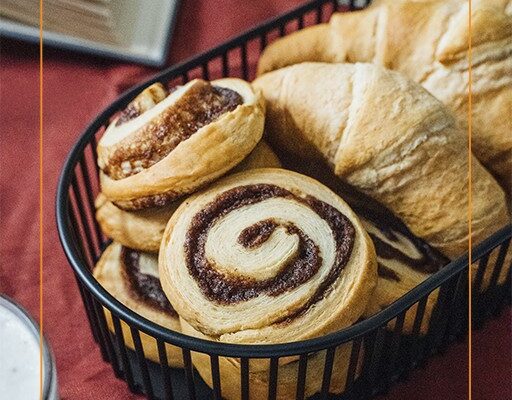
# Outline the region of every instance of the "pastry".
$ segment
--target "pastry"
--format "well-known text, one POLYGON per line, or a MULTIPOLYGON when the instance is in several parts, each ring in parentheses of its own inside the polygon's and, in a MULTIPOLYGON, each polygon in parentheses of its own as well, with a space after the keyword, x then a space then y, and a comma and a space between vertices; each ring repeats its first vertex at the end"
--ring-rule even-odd
MULTIPOLYGON (((140 252, 122 246, 114 242, 104 251, 93 272, 95 278, 112 296, 134 312, 151 321, 166 328, 179 332, 181 328, 177 313, 172 307, 162 290, 158 276, 158 254, 140 252)), ((155 362, 159 362, 159 358, 156 339, 140 331, 141 341, 145 357, 155 362)), ((183 367, 182 353, 180 348, 166 344, 167 357, 170 367, 183 367)), ((134 349, 130 328, 126 323, 121 320, 121 327, 125 343, 130 349, 134 349)), ((115 332, 110 312, 104 308, 108 326, 111 331, 115 332)))
MULTIPOLYGON (((282 169, 255 169, 224 178, 206 190, 187 199, 172 216, 165 230, 159 254, 159 268, 163 290, 180 316, 185 333, 215 341, 244 344, 290 342, 321 336, 354 324, 363 312, 377 281, 375 250, 359 219, 343 200, 320 183, 306 176, 282 169)), ((222 396, 229 400, 240 396, 239 359, 221 358, 222 396)), ((297 358, 289 357, 280 360, 277 399, 294 397, 298 364, 297 358)), ((249 375, 251 398, 262 398, 267 392, 268 360, 251 360, 249 375)), ((333 393, 343 390, 349 345, 338 348, 335 363, 337 370, 329 388, 333 393)), ((201 376, 211 385, 209 356, 194 353, 193 361, 201 376)), ((313 369, 306 381, 306 396, 310 396, 320 389, 322 378, 313 369)), ((320 365, 325 354, 319 352, 311 361, 313 365, 320 365)))
MULTIPOLYGON (((468 21, 469 13, 467 0, 434 0, 428 1, 386 0, 363 11, 333 14, 329 23, 313 26, 287 36, 272 43, 261 56, 258 68, 259 74, 285 66, 306 61, 339 62, 371 62, 401 72, 422 85, 450 108, 462 126, 466 126, 468 118, 469 68, 468 59, 469 27, 468 21)), ((472 64, 472 148, 475 155, 493 174, 510 195, 512 188, 512 67, 512 3, 502 0, 473 1, 471 18, 472 64)))
MULTIPOLYGON (((369 317, 381 311, 449 263, 449 259, 420 239, 412 234, 408 228, 390 211, 380 203, 339 179, 330 169, 326 163, 320 160, 306 162, 296 157, 289 157, 282 153, 279 158, 283 161, 284 167, 307 175, 321 182, 345 200, 358 216, 373 242, 375 246, 378 265, 378 282, 364 313, 364 317, 369 317)), ((427 302, 421 323, 418 327, 417 333, 426 334, 432 312, 437 300, 437 292, 430 296, 427 302)), ((415 333, 414 326, 416 315, 417 305, 413 305, 405 315, 402 328, 402 333, 410 334, 415 333)), ((389 327, 394 327, 394 319, 389 327)))
MULTIPOLYGON (((266 127, 269 141, 282 151, 309 164, 321 161, 327 163, 331 171, 362 192, 380 202, 400 218, 414 235, 422 239, 451 259, 457 258, 468 251, 468 164, 466 135, 456 125, 452 116, 442 104, 418 85, 399 74, 370 64, 341 64, 303 63, 266 74, 256 80, 253 85, 261 90, 267 102, 266 127)), ((490 174, 472 156, 472 243, 475 245, 509 222, 504 192, 490 174)), ((411 268, 403 268, 392 264, 387 267, 401 277, 399 282, 392 275, 381 277, 367 315, 378 311, 403 295, 436 270, 423 274, 411 268)), ((502 283, 506 276, 506 267, 498 280, 502 283)), ((483 280, 489 282, 491 272, 489 268, 483 280)), ((433 294, 428 305, 434 305, 436 298, 433 294)), ((413 325, 408 318, 404 330, 413 325)), ((427 316, 422 331, 426 330, 427 316)), ((431 307, 427 307, 427 314, 431 313, 431 307)))
MULTIPOLYGON (((159 248, 164 229, 170 217, 183 200, 182 199, 176 200, 162 207, 152 207, 145 209, 133 211, 125 211, 116 206, 103 195, 100 193, 95 202, 96 208, 96 218, 103 232, 115 241, 127 247, 143 251, 157 252, 159 248)), ((279 160, 267 144, 261 141, 247 157, 230 172, 234 173, 245 169, 249 169, 261 167, 280 167, 279 160)))
POLYGON ((100 140, 97 148, 101 190, 106 197, 119 207, 128 210, 135 210, 157 206, 163 206, 219 177, 242 161, 254 148, 262 137, 264 120, 264 104, 259 93, 253 91, 250 84, 240 79, 227 78, 209 82, 198 79, 189 82, 167 95, 164 88, 158 84, 151 86, 141 93, 109 126, 100 140))
MULTIPOLYGON (((467 136, 456 124, 450 112, 425 90, 402 75, 371 64, 343 64, 303 63, 266 74, 256 80, 253 85, 262 90, 267 103, 266 126, 269 132, 268 139, 278 147, 296 156, 315 158, 320 157, 327 162, 336 175, 383 204, 396 214, 415 235, 423 239, 453 260, 467 251, 468 186, 467 177, 468 169, 467 136)), ((471 156, 472 166, 472 193, 473 245, 478 243, 509 222, 504 192, 475 158, 471 156)))

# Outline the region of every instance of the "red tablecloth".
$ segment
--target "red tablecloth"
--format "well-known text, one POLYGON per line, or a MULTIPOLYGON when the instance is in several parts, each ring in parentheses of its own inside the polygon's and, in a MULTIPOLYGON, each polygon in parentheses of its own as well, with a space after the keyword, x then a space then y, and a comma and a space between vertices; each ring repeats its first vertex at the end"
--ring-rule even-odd
MULTIPOLYGON (((139 397, 130 393, 123 382, 115 378, 109 365, 101 360, 100 353, 90 334, 78 291, 58 239, 54 215, 54 201, 57 178, 67 152, 87 123, 123 89, 156 70, 148 68, 49 49, 45 52, 44 73, 44 227, 44 331, 56 355, 61 395, 63 399, 134 399, 139 397)), ((0 165, 1 198, 0 217, 2 232, 0 244, 0 291, 17 300, 37 317, 38 313, 39 293, 38 146, 38 47, 33 45, 3 40, 0 55, 0 128, 1 132, 0 165)), ((169 65, 214 45, 265 19, 296 6, 297 2, 289 0, 261 0, 257 2, 229 0, 221 2, 184 0, 180 9, 169 58, 169 65)), ((511 344, 510 310, 506 310, 501 317, 487 324, 485 328, 474 333, 473 351, 474 383, 474 399, 510 399, 511 344)), ((395 385, 385 399, 467 399, 467 344, 458 344, 451 347, 446 354, 432 359, 423 370, 415 371, 407 382, 395 385)))

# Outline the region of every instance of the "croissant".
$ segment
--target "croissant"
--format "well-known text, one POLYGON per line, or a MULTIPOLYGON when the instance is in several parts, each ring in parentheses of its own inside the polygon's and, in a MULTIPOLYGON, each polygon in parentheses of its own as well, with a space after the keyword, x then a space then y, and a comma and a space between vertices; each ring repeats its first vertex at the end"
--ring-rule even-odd
MULTIPOLYGON (((401 72, 422 85, 450 108, 463 126, 468 122, 469 67, 468 54, 469 31, 468 26, 468 2, 463 0, 397 1, 384 0, 362 11, 334 14, 329 23, 313 26, 291 34, 270 44, 259 59, 258 75, 288 65, 308 61, 337 62, 370 62, 401 72)), ((510 195, 512 188, 512 63, 512 2, 501 0, 473 1, 471 38, 472 44, 472 137, 474 154, 497 179, 510 195)))
MULTIPOLYGON (((140 210, 128 211, 119 208, 100 193, 95 201, 96 211, 96 218, 103 232, 115 241, 130 248, 143 251, 158 252, 165 226, 173 213, 181 203, 183 199, 173 201, 162 207, 152 207, 140 210)), ((261 140, 254 149, 243 161, 229 172, 234 173, 244 170, 265 167, 280 167, 280 161, 269 146, 261 140)))
POLYGON ((98 164, 101 170, 100 176, 101 190, 106 197, 119 207, 128 210, 137 210, 157 206, 163 206, 219 177, 235 166, 252 151, 261 138, 264 124, 264 108, 260 95, 254 92, 249 83, 241 80, 229 78, 209 82, 198 79, 191 81, 168 94, 163 86, 156 84, 143 91, 108 127, 98 143, 98 164))
MULTIPOLYGON (((320 336, 346 327, 357 321, 364 310, 377 281, 375 249, 359 219, 342 199, 314 179, 291 171, 265 168, 243 172, 220 180, 204 191, 187 199, 172 216, 166 228, 160 249, 159 266, 163 290, 180 316, 183 331, 194 336, 222 342, 245 344, 290 342, 320 336)), ((279 359, 277 399, 294 399, 298 369, 297 356, 279 359)), ((222 397, 230 400, 240 398, 240 360, 221 358, 222 397)), ((264 398, 268 392, 268 361, 251 359, 249 375, 250 398, 264 398)), ((307 397, 320 390, 323 378, 318 374, 326 355, 322 352, 309 358, 305 392, 307 397)), ((348 345, 336 349, 335 364, 336 371, 330 386, 332 393, 343 390, 350 350, 348 345)), ((211 385, 210 360, 206 354, 193 354, 193 363, 203 378, 211 385)))

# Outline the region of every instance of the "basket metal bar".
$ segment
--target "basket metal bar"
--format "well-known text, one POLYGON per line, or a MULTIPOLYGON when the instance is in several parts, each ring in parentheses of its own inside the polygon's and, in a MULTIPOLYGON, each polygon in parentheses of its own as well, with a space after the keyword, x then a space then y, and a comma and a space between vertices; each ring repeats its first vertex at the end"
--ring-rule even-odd
POLYGON ((136 389, 135 381, 134 380, 132 370, 128 357, 123 330, 122 330, 119 318, 111 314, 117 345, 118 351, 121 356, 121 361, 123 376, 127 383, 131 391, 135 391, 136 389))
POLYGON ((188 393, 188 398, 191 400, 195 400, 196 398, 195 386, 193 372, 193 367, 191 358, 191 354, 190 349, 182 348, 182 352, 184 367, 188 393))
POLYGON ((308 354, 303 354, 299 357, 298 372, 296 392, 296 400, 304 400, 305 394, 305 386, 307 374, 308 354))
POLYGON ((204 62, 201 67, 202 71, 202 78, 207 81, 210 80, 209 68, 208 67, 208 62, 204 62))
POLYGON ((489 259, 489 253, 487 253, 478 260, 478 266, 477 271, 473 285, 473 291, 474 295, 478 298, 480 295, 482 291, 482 287, 483 279, 485 272, 486 271, 489 259))
POLYGON ((100 342, 100 348, 102 345, 106 352, 102 353, 107 357, 104 360, 111 363, 113 367, 116 377, 120 377, 121 373, 116 361, 115 353, 110 338, 107 327, 103 308, 101 304, 95 299, 91 299, 96 319, 99 332, 100 342))
POLYGON ((221 57, 222 63, 222 76, 224 77, 228 77, 229 75, 229 66, 228 57, 228 53, 227 51, 223 53, 221 57))
POLYGON ((319 24, 323 22, 323 5, 319 5, 316 9, 315 11, 316 15, 316 23, 319 24))
POLYGON ((392 381, 397 374, 396 364, 397 354, 398 356, 401 340, 401 336, 404 324, 405 316, 408 310, 406 310, 401 313, 397 317, 393 331, 387 351, 388 355, 386 362, 385 374, 383 377, 383 391, 386 392, 388 391, 392 381))
POLYGON ((174 400, 172 384, 170 376, 170 369, 168 361, 165 342, 159 339, 156 339, 157 346, 159 359, 160 363, 160 368, 163 382, 164 392, 164 400, 174 400))
POLYGON ((89 171, 85 157, 81 157, 79 164, 85 187, 85 191, 88 202, 88 209, 90 213, 95 235, 98 250, 101 249, 103 245, 102 234, 98 223, 95 217, 95 204, 93 196, 92 189, 91 181, 89 175, 89 171))
POLYGON ((94 246, 89 228, 89 224, 83 208, 77 204, 82 204, 83 204, 82 197, 78 184, 77 180, 76 175, 73 176, 72 185, 73 193, 77 202, 76 207, 78 211, 80 219, 87 245, 87 252, 90 256, 90 260, 94 265, 98 258, 98 256, 94 247, 94 246))
POLYGON ((438 299, 431 318, 431 326, 434 329, 429 329, 427 336, 428 343, 429 343, 428 347, 430 352, 436 352, 440 350, 439 347, 444 336, 449 318, 449 296, 453 294, 456 281, 452 278, 440 287, 438 299))
POLYGON ((266 48, 267 44, 267 35, 266 33, 262 33, 259 40, 260 40, 260 53, 266 48))
POLYGON ((83 286, 74 273, 79 290, 85 309, 89 325, 91 329, 92 334, 95 341, 97 344, 99 341, 99 333, 96 325, 93 320, 93 310, 91 305, 90 294, 83 287, 83 286))
MULTIPOLYGON (((97 140, 95 135, 92 135, 90 139, 89 147, 90 147, 93 161, 98 159, 97 148, 97 140)), ((94 168, 95 174, 97 181, 99 181, 99 168, 97 164, 94 164, 94 168)))
POLYGON ((219 360, 218 356, 214 355, 210 355, 210 359, 212 378, 214 398, 216 400, 222 400, 221 389, 221 384, 219 364, 219 360))
POLYGON ((473 303, 472 314, 472 319, 475 326, 477 328, 481 327, 484 321, 484 318, 482 318, 482 307, 485 295, 482 287, 484 275, 488 265, 489 257, 489 252, 483 256, 483 257, 479 259, 478 264, 476 275, 474 279, 473 286, 473 294, 471 299, 473 303))
POLYGON ((268 400, 276 400, 277 392, 278 367, 279 358, 275 357, 271 357, 273 358, 270 358, 269 379, 268 390, 268 400))
POLYGON ((304 27, 304 15, 302 15, 298 17, 298 30, 302 30, 304 27))
POLYGON ((328 398, 332 374, 334 360, 336 349, 336 347, 332 347, 327 349, 325 358, 323 376, 322 380, 321 395, 325 400, 328 398))
POLYGON ((363 368, 365 376, 364 376, 366 385, 363 391, 366 398, 371 397, 380 387, 380 382, 378 382, 378 372, 382 359, 382 352, 387 330, 382 325, 373 332, 365 337, 365 348, 369 349, 367 354, 365 354, 365 359, 363 368))
POLYGON ((141 340, 139 331, 131 326, 130 330, 135 350, 137 362, 142 378, 142 382, 143 390, 146 396, 151 400, 155 399, 151 379, 149 373, 144 351, 141 340))
POLYGON ((242 76, 244 80, 248 80, 249 78, 248 55, 247 57, 247 45, 248 44, 244 43, 240 45, 241 62, 242 76))
MULTIPOLYGON (((86 313, 93 336, 96 343, 99 343, 100 338, 98 329, 95 320, 94 309, 92 305, 91 295, 79 278, 75 271, 73 274, 78 285, 79 291, 83 301, 86 311, 86 313)), ((78 244, 78 238, 79 238, 77 221, 75 213, 69 208, 67 216, 69 222, 73 228, 70 231, 70 236, 72 239, 72 243, 78 244)), ((76 245, 76 249, 82 259, 85 260, 85 256, 82 251, 81 246, 76 245)))
POLYGON ((499 306, 498 302, 499 284, 499 278, 503 270, 507 253, 510 247, 510 239, 501 244, 492 273, 487 291, 489 294, 490 299, 489 300, 487 310, 487 315, 492 315, 499 306))
POLYGON ((249 359, 244 357, 240 359, 241 370, 240 368, 241 380, 241 399, 244 400, 248 400, 249 398, 249 359))
POLYGON ((464 308, 463 306, 467 297, 467 275, 462 271, 458 276, 450 308, 449 317, 446 333, 442 346, 446 346, 451 340, 451 338, 457 336, 460 332, 462 327, 461 323, 463 319, 461 314, 464 308))
POLYGON ((346 386, 347 389, 351 389, 354 383, 359 364, 360 352, 362 342, 362 338, 357 338, 352 342, 352 346, 351 351, 349 363, 347 371, 346 386))
POLYGON ((403 376, 407 377, 409 372, 411 371, 416 364, 419 358, 420 352, 420 344, 419 335, 422 324, 427 302, 428 300, 428 296, 426 296, 417 303, 416 313, 411 334, 413 338, 418 338, 418 340, 413 340, 411 343, 411 347, 408 353, 407 361, 405 365, 403 376))
POLYGON ((278 30, 280 38, 286 35, 286 22, 284 22, 280 24, 278 30))

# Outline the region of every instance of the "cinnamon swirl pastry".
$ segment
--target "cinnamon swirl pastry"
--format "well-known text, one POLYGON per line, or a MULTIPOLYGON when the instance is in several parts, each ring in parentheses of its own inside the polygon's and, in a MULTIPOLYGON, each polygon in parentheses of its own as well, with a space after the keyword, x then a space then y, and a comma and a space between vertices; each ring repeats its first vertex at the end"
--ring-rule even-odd
MULTIPOLYGON (((163 290, 179 314, 186 333, 216 341, 245 344, 290 342, 320 336, 349 326, 362 315, 377 280, 375 249, 359 219, 343 200, 320 183, 306 176, 282 169, 256 169, 228 177, 215 184, 209 189, 186 200, 172 216, 166 228, 160 249, 159 266, 163 290)), ((232 373, 240 368, 238 360, 222 359, 221 371, 223 395, 227 399, 238 398, 240 391, 239 374, 232 373)), ((294 396, 297 370, 297 360, 293 358, 280 359, 278 398, 294 396)), ((264 383, 268 378, 268 362, 250 361, 251 398, 260 398, 268 390, 264 383)), ((205 380, 211 383, 208 357, 196 354, 193 362, 205 380)), ((321 388, 321 378, 310 368, 311 375, 306 381, 306 396, 312 395, 321 388)), ((335 366, 341 371, 346 366, 346 346, 336 352, 335 366)), ((331 384, 331 392, 339 392, 344 388, 343 373, 337 373, 331 384)), ((311 366, 321 362, 321 354, 311 358, 311 366)))
MULTIPOLYGON (((158 252, 161 240, 166 224, 174 211, 182 203, 182 199, 174 201, 162 207, 153 207, 141 210, 131 211, 122 210, 107 199, 104 195, 100 194, 96 200, 96 218, 104 233, 115 241, 127 247, 143 251, 158 252)), ((232 173, 255 168, 268 167, 280 167, 280 162, 276 155, 265 142, 260 141, 252 152, 239 164, 232 171, 232 173)))
POLYGON ((264 104, 259 93, 254 92, 250 84, 242 80, 229 78, 208 82, 198 79, 192 81, 168 94, 161 84, 152 85, 140 94, 109 126, 98 144, 98 164, 101 170, 100 179, 102 191, 108 199, 123 209, 134 210, 165 205, 181 196, 190 192, 222 175, 236 165, 252 151, 262 136, 264 120, 264 104))
MULTIPOLYGON (((117 243, 113 243, 104 251, 93 272, 95 278, 108 292, 124 305, 145 318, 157 324, 175 331, 181 331, 178 315, 169 302, 162 290, 158 274, 158 254, 140 252, 123 246, 117 243)), ((141 332, 140 335, 145 357, 155 362, 159 362, 158 350, 155 339, 141 332)), ((168 363, 174 367, 183 367, 181 349, 166 344, 168 363)), ((128 348, 135 349, 129 326, 121 320, 121 326, 125 343, 128 348)), ((104 308, 109 329, 115 333, 110 312, 104 308)))

